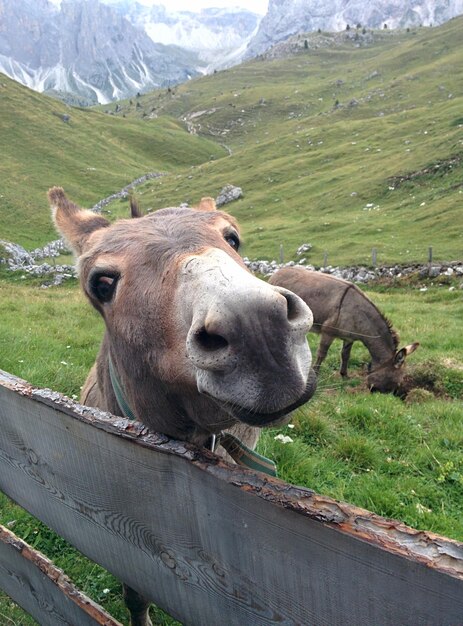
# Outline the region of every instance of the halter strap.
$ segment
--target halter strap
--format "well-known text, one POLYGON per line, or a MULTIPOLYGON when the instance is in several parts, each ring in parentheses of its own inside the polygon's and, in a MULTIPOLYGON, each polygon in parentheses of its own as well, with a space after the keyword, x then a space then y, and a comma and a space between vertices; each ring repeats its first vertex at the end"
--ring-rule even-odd
MULTIPOLYGON (((217 435, 212 435, 210 448, 214 452, 217 445, 222 446, 230 456, 237 464, 253 470, 262 472, 272 476, 277 476, 277 471, 275 462, 256 452, 247 446, 239 439, 233 435, 227 432, 223 432, 217 435)), ((127 401, 117 375, 109 351, 108 353, 108 360, 110 379, 116 400, 123 415, 130 420, 137 420, 127 401)))
POLYGON ((108 359, 110 379, 117 402, 124 416, 131 420, 136 420, 135 416, 127 402, 121 386, 117 377, 115 369, 112 361, 111 356, 108 351, 108 359))

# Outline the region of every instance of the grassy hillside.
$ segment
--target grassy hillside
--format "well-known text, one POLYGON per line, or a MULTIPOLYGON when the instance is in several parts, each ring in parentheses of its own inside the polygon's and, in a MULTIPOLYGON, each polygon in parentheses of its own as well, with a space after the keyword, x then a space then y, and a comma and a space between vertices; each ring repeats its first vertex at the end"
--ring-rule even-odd
POLYGON ((252 257, 277 258, 280 243, 284 244, 286 257, 291 259, 300 243, 312 242, 311 261, 321 263, 326 249, 331 263, 369 262, 372 246, 378 249, 378 262, 425 260, 429 244, 433 246, 436 259, 455 259, 463 257, 462 177, 463 145, 463 52, 461 41, 463 18, 458 18, 438 28, 368 33, 314 34, 307 36, 309 49, 304 47, 304 35, 285 44, 283 58, 258 60, 190 82, 172 90, 155 92, 135 101, 118 103, 119 115, 142 117, 149 128, 152 116, 174 115, 199 134, 228 144, 233 156, 196 167, 191 172, 148 184, 143 197, 150 208, 192 199, 202 194, 215 194, 228 182, 242 187, 246 196, 229 209, 243 223, 248 255, 252 257))
POLYGON ((105 115, 95 110, 71 108, 57 101, 34 92, 0 74, 0 238, 17 242, 30 249, 57 237, 51 225, 45 193, 50 186, 56 184, 64 186, 71 196, 86 205, 92 205, 102 198, 119 190, 134 179, 150 171, 173 171, 225 155, 225 150, 209 140, 189 135, 177 121, 167 116, 148 125, 136 119, 127 120, 105 115))

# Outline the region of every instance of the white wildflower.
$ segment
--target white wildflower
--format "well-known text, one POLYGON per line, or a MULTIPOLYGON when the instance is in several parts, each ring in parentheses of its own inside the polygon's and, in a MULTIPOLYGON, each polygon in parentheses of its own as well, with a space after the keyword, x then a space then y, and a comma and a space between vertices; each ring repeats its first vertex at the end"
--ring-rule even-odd
POLYGON ((275 440, 279 441, 284 444, 293 442, 293 440, 291 437, 283 435, 284 434, 279 434, 274 437, 275 440))
POLYGON ((431 509, 426 507, 420 503, 416 503, 416 507, 417 511, 420 515, 423 515, 425 513, 431 513, 432 511, 431 509))

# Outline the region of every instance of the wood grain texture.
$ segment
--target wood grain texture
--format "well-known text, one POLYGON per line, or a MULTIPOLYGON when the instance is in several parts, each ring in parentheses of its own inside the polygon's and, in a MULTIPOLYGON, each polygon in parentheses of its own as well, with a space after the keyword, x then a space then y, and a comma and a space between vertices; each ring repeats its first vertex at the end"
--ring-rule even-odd
POLYGON ((0 585, 9 596, 40 623, 49 626, 65 626, 70 624, 82 626, 123 626, 74 586, 64 573, 42 554, 34 549, 6 528, 0 525, 0 585))
POLYGON ((412 530, 395 521, 383 519, 369 512, 259 474, 227 464, 208 452, 146 431, 142 425, 80 406, 54 392, 33 389, 30 385, 5 374, 0 376, 0 489, 101 565, 187 625, 265 626, 270 624, 316 626, 463 626, 463 544, 429 533, 412 530))

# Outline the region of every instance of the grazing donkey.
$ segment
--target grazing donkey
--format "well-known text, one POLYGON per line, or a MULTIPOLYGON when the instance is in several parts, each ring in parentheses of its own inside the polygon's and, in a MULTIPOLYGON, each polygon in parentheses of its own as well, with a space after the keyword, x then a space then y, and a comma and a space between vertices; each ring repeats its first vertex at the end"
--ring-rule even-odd
POLYGON ((390 392, 398 393, 404 374, 405 357, 415 351, 419 344, 416 342, 398 350, 399 339, 397 333, 372 301, 353 283, 322 273, 298 267, 278 269, 269 280, 270 284, 287 288, 302 298, 311 308, 314 320, 311 331, 321 334, 316 363, 314 369, 318 372, 334 339, 340 337, 343 341, 340 375, 347 378, 347 367, 352 347, 354 341, 359 340, 365 345, 371 356, 366 383, 371 391, 390 392))
MULTIPOLYGON (((259 427, 276 424, 313 395, 316 382, 306 335, 312 323, 312 312, 301 299, 285 289, 269 285, 250 274, 237 251, 240 243, 238 226, 231 216, 216 210, 213 199, 203 198, 198 208, 166 208, 143 217, 133 210, 134 219, 118 221, 112 224, 101 216, 78 207, 66 198, 63 189, 54 187, 48 192, 55 224, 77 257, 81 285, 89 301, 104 318, 106 330, 98 356, 82 391, 82 402, 119 415, 133 416, 153 430, 200 445, 206 445, 225 429, 240 436, 251 449, 257 442, 259 427)), ((149 626, 148 601, 126 586, 125 595, 133 626, 149 626)))

